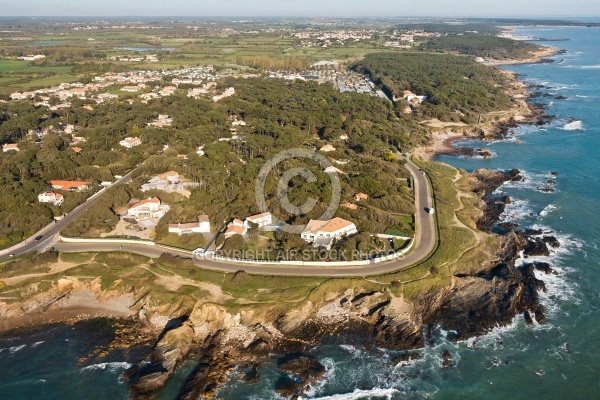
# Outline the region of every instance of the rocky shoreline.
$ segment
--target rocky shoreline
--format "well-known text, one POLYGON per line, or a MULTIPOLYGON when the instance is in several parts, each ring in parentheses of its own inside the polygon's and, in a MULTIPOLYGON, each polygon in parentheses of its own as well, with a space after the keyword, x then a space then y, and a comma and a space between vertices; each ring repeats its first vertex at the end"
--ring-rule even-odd
MULTIPOLYGON (((474 221, 478 229, 495 234, 499 244, 473 272, 453 274, 444 286, 424 290, 409 300, 394 295, 392 290, 373 290, 358 286, 349 288, 342 293, 326 293, 316 299, 302 301, 296 307, 283 311, 274 307, 265 313, 249 311, 233 311, 222 305, 209 303, 180 308, 175 305, 161 305, 153 300, 151 293, 129 293, 128 313, 113 316, 125 320, 127 328, 118 330, 112 344, 91 357, 109 356, 113 352, 131 346, 143 350, 128 361, 135 364, 122 375, 127 381, 131 400, 153 399, 159 394, 165 383, 185 359, 196 361, 196 366, 188 376, 176 399, 215 399, 219 389, 230 379, 240 379, 250 383, 260 380, 259 369, 265 362, 275 362, 281 375, 273 390, 285 398, 297 399, 321 378, 325 370, 311 352, 315 346, 325 344, 350 344, 368 347, 373 346, 406 352, 393 361, 399 365, 419 356, 412 351, 432 343, 432 330, 438 326, 451 333, 448 339, 457 341, 479 336, 498 326, 507 325, 520 315, 529 324, 546 322, 545 311, 539 300, 539 291, 545 290, 544 283, 535 277, 535 270, 553 274, 552 266, 544 263, 529 263, 517 267, 516 262, 522 254, 526 257, 549 254, 559 244, 550 232, 516 230, 516 226, 498 225, 499 218, 511 198, 494 195, 495 190, 505 182, 523 179, 518 170, 502 171, 478 170, 469 175, 470 190, 477 195, 481 212, 474 221)), ((100 287, 73 281, 64 281, 45 296, 14 308, 0 307, 0 315, 5 318, 26 317, 29 310, 45 311, 69 302, 69 298, 87 290, 105 303, 126 293, 103 293, 100 287)), ((539 109, 532 106, 528 115, 496 122, 491 130, 482 130, 475 136, 487 139, 505 138, 510 129, 522 123, 543 123, 545 117, 539 109)), ((444 352, 440 368, 453 369, 452 354, 444 352)), ((88 314, 78 314, 67 321, 94 318, 92 303, 88 314)), ((20 332, 5 327, 5 336, 20 332)), ((234 278, 242 282, 245 272, 238 272, 234 278)), ((28 322, 44 325, 41 318, 28 322)), ((483 156, 483 150, 473 150, 476 155, 483 156)), ((391 288, 402 284, 392 280, 391 288)), ((122 311, 122 303, 114 310, 122 311)))
MULTIPOLYGON (((539 302, 539 290, 545 290, 544 283, 535 277, 535 270, 553 274, 550 264, 532 263, 518 267, 514 264, 522 252, 526 256, 545 255, 559 243, 549 232, 527 231, 521 233, 507 227, 498 240, 500 244, 477 270, 467 274, 455 274, 445 286, 423 291, 408 301, 395 296, 392 290, 371 290, 361 287, 350 288, 341 293, 327 293, 313 300, 308 300, 287 311, 272 310, 265 314, 248 311, 236 312, 216 304, 204 303, 189 309, 167 308, 152 301, 150 293, 136 293, 129 304, 130 315, 123 329, 118 330, 111 344, 81 360, 97 362, 127 347, 141 348, 127 361, 135 365, 122 375, 127 380, 131 399, 153 399, 160 393, 165 383, 184 360, 189 359, 196 361, 196 367, 188 376, 177 398, 186 400, 216 398, 219 389, 231 379, 239 379, 251 383, 260 380, 259 369, 266 362, 276 364, 281 375, 273 390, 287 398, 297 399, 324 374, 324 368, 310 353, 315 346, 326 344, 350 344, 367 347, 377 347, 406 352, 406 356, 395 359, 396 364, 418 357, 412 351, 432 343, 431 332, 438 326, 452 333, 448 339, 456 341, 478 336, 496 327, 511 323, 519 315, 528 323, 543 323, 546 319, 543 306, 539 302)), ((490 194, 506 181, 521 179, 519 171, 514 170, 505 172, 478 170, 469 176, 470 190, 480 198, 481 213, 476 222, 479 227, 489 230, 497 223, 500 210, 492 206, 490 194)), ((49 301, 59 298, 68 304, 68 298, 91 288, 74 282, 65 282, 43 298, 49 301)), ((452 354, 444 354, 440 368, 453 368, 452 354)), ((96 286, 93 293, 100 298, 119 297, 124 293, 103 294, 96 286)), ((41 297, 32 303, 18 305, 26 310, 28 306, 43 307, 41 297)), ((233 279, 243 281, 245 272, 238 272, 233 279)), ((401 283, 392 281, 391 288, 401 283)))

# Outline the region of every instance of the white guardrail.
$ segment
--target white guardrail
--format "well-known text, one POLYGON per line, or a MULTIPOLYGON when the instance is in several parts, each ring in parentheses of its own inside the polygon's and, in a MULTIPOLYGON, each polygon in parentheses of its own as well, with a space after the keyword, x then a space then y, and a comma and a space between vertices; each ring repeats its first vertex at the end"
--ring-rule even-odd
POLYGON ((214 255, 211 258, 215 260, 246 264, 275 265, 309 266, 359 266, 379 263, 394 260, 404 256, 408 252, 411 250, 414 244, 414 239, 413 237, 407 247, 392 254, 368 260, 339 262, 337 261, 326 262, 304 261, 272 261, 250 260, 238 259, 225 257, 214 255))
POLYGON ((156 243, 151 241, 143 240, 112 238, 71 238, 60 235, 60 241, 67 243, 106 243, 129 244, 136 244, 152 246, 156 246, 156 243))
MULTIPOLYGON (((411 250, 414 244, 414 238, 411 238, 410 243, 403 249, 392 254, 368 260, 352 261, 325 261, 321 262, 315 261, 279 261, 257 260, 238 259, 213 255, 210 258, 214 260, 242 264, 271 265, 311 266, 359 266, 379 263, 398 259, 411 250)), ((67 243, 100 243, 123 244, 136 244, 159 247, 169 251, 173 251, 181 253, 187 253, 193 256, 193 252, 183 249, 173 248, 155 243, 155 242, 145 240, 100 238, 71 238, 59 236, 61 241, 67 243)))

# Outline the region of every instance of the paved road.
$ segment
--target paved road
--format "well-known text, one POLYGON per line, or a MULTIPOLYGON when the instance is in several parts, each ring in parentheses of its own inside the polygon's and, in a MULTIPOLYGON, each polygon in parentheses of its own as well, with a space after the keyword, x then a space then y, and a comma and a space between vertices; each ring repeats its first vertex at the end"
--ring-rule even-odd
MULTIPOLYGON (((16 256, 35 251, 40 251, 52 246, 53 242, 53 237, 69 224, 84 213, 86 209, 94 204, 103 196, 107 189, 103 189, 97 193, 82 204, 69 213, 63 220, 54 222, 42 229, 42 230, 18 245, 14 246, 10 250, 0 257, 0 261, 9 258, 9 254, 13 254, 16 256), (42 235, 42 240, 35 241, 35 237, 42 235)), ((115 182, 115 185, 128 183, 131 179, 132 171, 115 182)))
MULTIPOLYGON (((230 262, 207 259, 197 259, 193 261, 197 266, 207 269, 228 272, 234 272, 241 270, 254 274, 298 276, 365 276, 393 272, 411 266, 427 257, 434 248, 436 241, 436 230, 434 217, 425 210, 432 207, 431 192, 430 186, 426 176, 413 163, 407 162, 407 167, 413 176, 416 208, 416 231, 414 248, 405 258, 384 263, 356 266, 323 267, 305 266, 296 266, 276 264, 235 264, 230 262)), ((166 251, 158 247, 137 244, 85 243, 59 243, 54 246, 58 251, 71 252, 100 251, 126 251, 156 258, 166 251)), ((185 251, 169 250, 170 254, 190 257, 190 253, 185 251)))

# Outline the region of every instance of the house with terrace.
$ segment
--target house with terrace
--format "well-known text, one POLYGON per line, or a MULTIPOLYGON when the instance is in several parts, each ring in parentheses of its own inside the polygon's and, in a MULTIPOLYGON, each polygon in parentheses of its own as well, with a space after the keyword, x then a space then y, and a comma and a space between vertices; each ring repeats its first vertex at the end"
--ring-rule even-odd
POLYGON ((302 232, 301 237, 308 243, 312 243, 316 247, 322 246, 330 249, 334 239, 338 239, 342 237, 359 233, 355 224, 339 217, 336 217, 330 220, 310 220, 302 232))
POLYGON ((50 203, 56 206, 60 206, 63 203, 64 199, 63 195, 58 193, 52 192, 45 192, 38 195, 38 201, 41 203, 50 203))
POLYGON ((127 216, 138 219, 141 218, 150 218, 159 219, 163 217, 169 210, 170 206, 165 204, 161 204, 161 201, 156 197, 152 197, 129 205, 127 212, 127 216))

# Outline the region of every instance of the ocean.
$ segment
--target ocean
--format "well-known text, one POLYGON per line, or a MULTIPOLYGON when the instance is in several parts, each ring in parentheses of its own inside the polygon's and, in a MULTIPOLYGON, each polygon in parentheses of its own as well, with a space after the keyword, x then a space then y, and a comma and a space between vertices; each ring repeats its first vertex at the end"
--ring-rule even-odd
MULTIPOLYGON (((600 208, 600 48, 600 29, 584 28, 540 28, 519 29, 518 34, 545 37, 567 37, 571 41, 542 43, 566 50, 566 54, 555 56, 555 63, 512 66, 505 67, 520 74, 523 81, 540 85, 536 90, 548 94, 535 100, 546 105, 548 114, 557 116, 548 126, 526 126, 513 129, 513 139, 486 143, 470 140, 458 142, 458 146, 488 147, 495 156, 487 160, 440 156, 439 160, 469 171, 479 168, 502 169, 518 168, 526 178, 524 182, 505 184, 499 189, 514 199, 503 215, 503 220, 518 223, 521 228, 534 227, 553 232, 562 245, 549 256, 529 259, 549 262, 559 275, 535 274, 546 283, 548 290, 541 295, 548 319, 547 324, 527 326, 520 315, 508 326, 494 329, 482 337, 459 343, 446 340, 448 333, 437 327, 434 345, 417 351, 423 356, 404 367, 394 367, 391 361, 396 353, 383 349, 367 349, 356 346, 323 346, 314 349, 313 353, 327 369, 325 376, 305 397, 313 399, 453 399, 459 397, 467 399, 600 398, 600 348, 596 334, 600 331, 600 319, 597 314, 600 303, 600 256, 597 212, 600 208), (440 369, 443 350, 452 352, 455 366, 448 370, 440 369), (544 191, 550 179, 556 179, 552 192, 544 191)), ((128 390, 118 376, 127 366, 123 358, 82 368, 76 361, 93 349, 89 329, 84 326, 62 327, 53 335, 43 334, 43 341, 34 334, 0 342, 0 399, 126 399, 128 390)), ((261 379, 258 383, 248 384, 233 380, 217 393, 224 399, 278 399, 273 387, 279 375, 273 363, 259 369, 261 379)), ((191 364, 186 362, 169 384, 159 399, 173 399, 191 364)))

